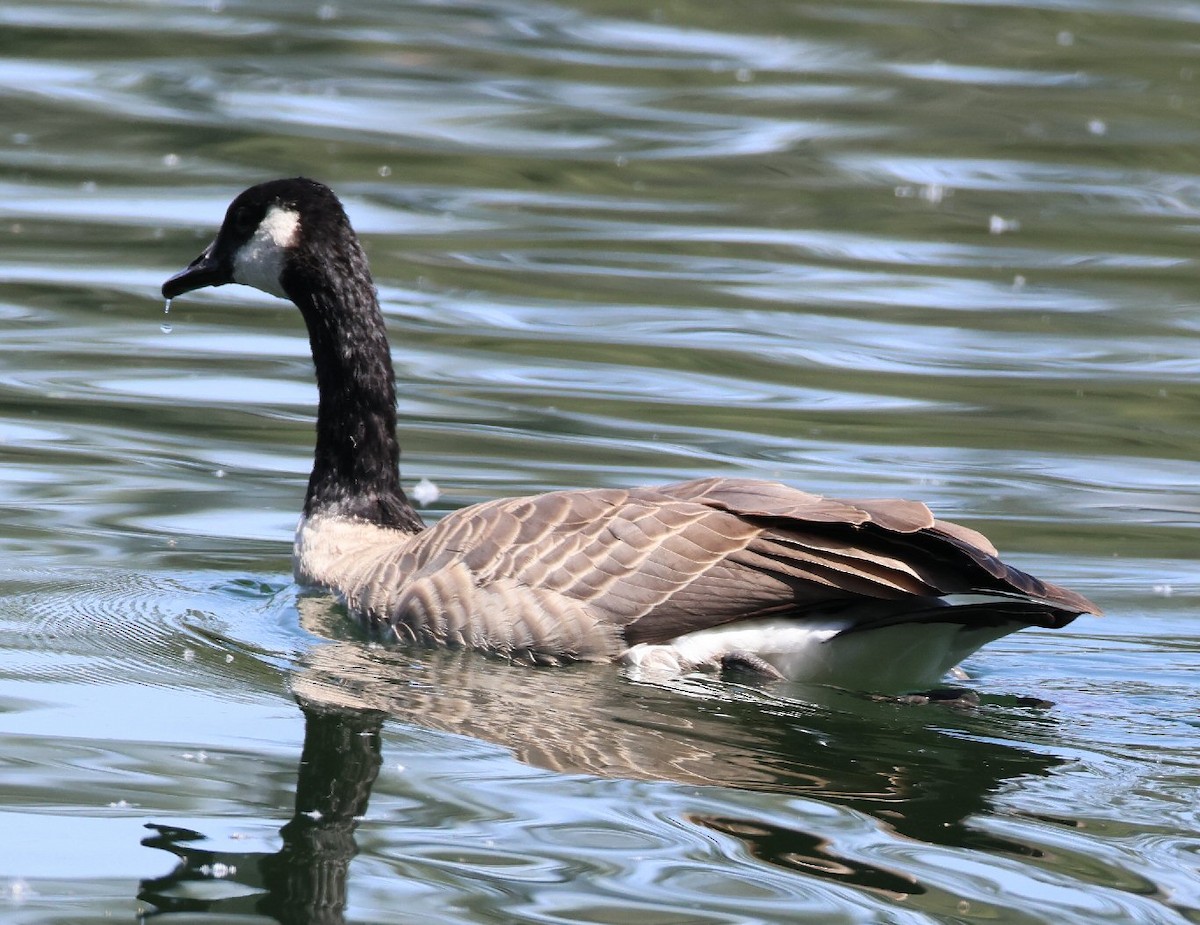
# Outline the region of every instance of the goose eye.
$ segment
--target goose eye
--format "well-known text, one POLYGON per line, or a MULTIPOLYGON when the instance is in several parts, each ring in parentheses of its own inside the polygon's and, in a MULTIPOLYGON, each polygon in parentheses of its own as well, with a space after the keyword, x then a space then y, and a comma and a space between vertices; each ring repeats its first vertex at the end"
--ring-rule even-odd
POLYGON ((236 211, 232 217, 232 223, 234 231, 240 234, 247 234, 253 230, 256 225, 254 213, 251 209, 245 207, 236 211))

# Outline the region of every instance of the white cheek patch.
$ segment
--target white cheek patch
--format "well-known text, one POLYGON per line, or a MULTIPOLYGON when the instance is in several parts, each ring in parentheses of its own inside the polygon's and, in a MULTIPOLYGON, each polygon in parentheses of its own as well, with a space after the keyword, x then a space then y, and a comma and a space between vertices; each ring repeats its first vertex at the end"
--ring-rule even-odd
POLYGON ((288 298, 280 283, 280 278, 287 255, 287 250, 295 245, 299 236, 300 216, 297 211, 277 206, 271 206, 253 234, 237 252, 234 259, 233 280, 282 298, 288 298))

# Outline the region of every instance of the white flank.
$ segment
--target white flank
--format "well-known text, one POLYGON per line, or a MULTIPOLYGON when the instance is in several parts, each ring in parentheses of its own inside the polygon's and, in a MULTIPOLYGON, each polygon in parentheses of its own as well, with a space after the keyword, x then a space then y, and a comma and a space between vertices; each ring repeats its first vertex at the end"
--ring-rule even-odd
POLYGON ((805 624, 793 621, 765 619, 691 633, 660 645, 640 644, 629 649, 621 659, 639 675, 653 677, 719 667, 724 656, 746 652, 764 660, 789 680, 869 691, 893 693, 934 688, 949 670, 982 646, 1022 626, 1016 622, 999 627, 971 629, 955 623, 910 623, 838 635, 847 623, 835 620, 805 624))
POLYGON ((254 233, 237 252, 234 259, 233 278, 235 282, 251 286, 272 295, 282 298, 288 298, 280 283, 280 276, 285 262, 287 249, 294 246, 299 234, 300 216, 297 211, 273 205, 267 212, 254 233))

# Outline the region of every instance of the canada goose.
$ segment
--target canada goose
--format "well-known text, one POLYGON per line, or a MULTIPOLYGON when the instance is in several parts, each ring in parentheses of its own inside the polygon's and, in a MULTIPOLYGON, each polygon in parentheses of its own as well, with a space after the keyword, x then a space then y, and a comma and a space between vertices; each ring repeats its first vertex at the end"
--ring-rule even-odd
POLYGON ((813 495, 777 483, 737 478, 707 478, 660 486, 559 491, 473 505, 426 527, 400 487, 393 369, 382 315, 364 252, 336 195, 317 181, 298 177, 257 184, 235 197, 211 246, 161 288, 167 300, 202 287, 238 282, 294 302, 307 324, 319 392, 314 463, 293 550, 296 580, 332 590, 371 628, 399 639, 472 647, 547 665, 576 659, 615 660, 650 671, 684 671, 702 667, 745 667, 773 676, 873 691, 900 691, 928 687, 982 645, 1026 625, 1061 628, 1083 613, 1100 613, 1088 599, 1003 564, 989 540, 971 529, 935 519, 923 503, 899 500, 842 501, 813 495), (946 603, 950 594, 986 595, 991 599, 946 603))

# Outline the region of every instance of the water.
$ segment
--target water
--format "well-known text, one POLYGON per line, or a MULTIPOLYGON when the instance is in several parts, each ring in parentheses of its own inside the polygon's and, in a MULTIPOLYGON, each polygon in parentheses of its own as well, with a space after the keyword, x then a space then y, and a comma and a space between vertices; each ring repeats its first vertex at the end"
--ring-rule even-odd
POLYGON ((1200 326, 1197 8, 1193 3, 699 3, 148 3, 39 0, 0 9, 0 598, 0 920, 27 924, 168 917, 164 921, 651 923, 1200 922, 1200 631, 1200 326), (634 684, 606 666, 532 672, 471 655, 377 649, 333 605, 290 584, 290 539, 307 475, 315 398, 305 336, 294 308, 238 286, 191 294, 172 305, 170 338, 157 329, 158 286, 206 245, 231 196, 253 181, 311 173, 340 191, 367 245, 389 322, 401 385, 405 484, 435 483, 429 517, 481 499, 561 487, 641 483, 711 474, 773 477, 836 496, 913 496, 990 535, 1014 563, 1089 595, 1108 612, 1059 632, 1024 632, 988 647, 967 664, 981 707, 912 707, 798 685, 634 684))

